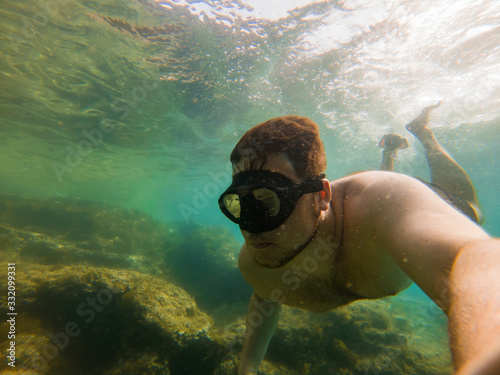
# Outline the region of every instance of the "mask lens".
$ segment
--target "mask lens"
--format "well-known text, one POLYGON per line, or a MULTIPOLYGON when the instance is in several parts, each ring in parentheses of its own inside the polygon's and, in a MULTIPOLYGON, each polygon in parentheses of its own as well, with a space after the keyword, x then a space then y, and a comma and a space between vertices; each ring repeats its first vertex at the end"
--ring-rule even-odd
POLYGON ((237 194, 226 194, 223 199, 223 203, 225 207, 233 217, 237 219, 240 218, 241 213, 241 209, 239 197, 237 194))
POLYGON ((218 201, 220 209, 230 220, 239 225, 241 230, 253 233, 258 233, 271 231, 283 224, 289 218, 301 196, 305 194, 321 191, 323 187, 322 175, 299 184, 278 173, 265 170, 249 170, 234 175, 232 184, 220 197, 218 201))
POLYGON ((265 188, 254 189, 253 194, 254 198, 262 204, 264 209, 268 212, 270 216, 276 216, 279 212, 281 203, 279 198, 275 192, 269 189, 265 188))

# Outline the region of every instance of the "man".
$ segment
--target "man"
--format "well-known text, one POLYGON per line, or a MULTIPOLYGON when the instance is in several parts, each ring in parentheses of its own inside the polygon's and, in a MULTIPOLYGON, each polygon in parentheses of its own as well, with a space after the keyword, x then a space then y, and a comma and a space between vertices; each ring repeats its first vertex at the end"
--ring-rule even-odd
MULTIPOLYGON (((240 140, 231 154, 233 169, 233 183, 219 198, 219 205, 226 216, 239 225, 245 241, 239 255, 239 267, 246 280, 254 289, 247 316, 247 328, 238 374, 256 374, 278 321, 282 304, 318 311, 330 310, 357 300, 393 295, 407 288, 413 281, 448 314, 453 360, 459 375, 491 375, 500 373, 500 244, 460 211, 460 206, 468 206, 468 212, 475 221, 482 219, 472 186, 454 186, 446 173, 432 174, 434 184, 444 184, 441 189, 405 175, 382 171, 361 172, 331 182, 325 179, 326 159, 317 124, 309 119, 295 116, 273 118, 250 129, 240 140), (456 205, 458 209, 451 206, 443 198, 456 205), (451 192, 441 192, 451 186, 451 192)), ((439 158, 452 165, 452 159, 432 142, 433 134, 426 127, 430 106, 407 127, 423 142, 432 170, 439 158)), ((449 173, 454 179, 459 173, 455 170, 449 173)))

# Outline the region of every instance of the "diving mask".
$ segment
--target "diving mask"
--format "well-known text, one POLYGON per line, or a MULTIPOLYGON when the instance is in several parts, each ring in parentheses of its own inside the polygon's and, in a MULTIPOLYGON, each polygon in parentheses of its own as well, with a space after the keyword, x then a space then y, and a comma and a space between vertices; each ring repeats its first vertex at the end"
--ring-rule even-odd
POLYGON ((292 213, 298 201, 302 195, 322 191, 324 174, 313 179, 300 183, 295 183, 288 178, 278 173, 265 170, 251 170, 236 174, 230 186, 219 198, 219 206, 221 210, 230 220, 239 225, 241 230, 253 233, 267 232, 275 229, 285 222, 292 213))

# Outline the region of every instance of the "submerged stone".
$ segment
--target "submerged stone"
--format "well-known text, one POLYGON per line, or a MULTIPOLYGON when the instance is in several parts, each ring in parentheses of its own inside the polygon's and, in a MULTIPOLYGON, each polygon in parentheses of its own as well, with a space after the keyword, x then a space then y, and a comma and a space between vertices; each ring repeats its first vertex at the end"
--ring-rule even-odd
MULTIPOLYGON (((44 200, 0 194, 0 263, 16 263, 16 310, 16 367, 13 372, 5 362, 0 363, 0 371, 7 374, 68 375, 208 374, 224 375, 235 374, 245 332, 244 316, 251 290, 239 274, 236 259, 240 244, 226 230, 216 227, 157 222, 144 213, 84 201, 58 198, 44 200)), ((447 346, 445 316, 435 308, 428 308, 423 301, 397 296, 376 301, 360 301, 328 313, 318 314, 291 308, 285 309, 261 368, 261 373, 272 374, 346 375, 395 374, 443 375, 452 373, 450 354, 447 346)), ((0 349, 5 353, 10 344, 7 338, 8 323, 0 322, 0 349)), ((6 284, 0 283, 0 314, 7 316, 6 284)))
POLYGON ((0 194, 0 244, 5 250, 0 256, 0 261, 10 262, 19 261, 50 265, 82 265, 132 270, 164 278, 186 289, 202 308, 220 316, 225 315, 220 309, 241 313, 245 310, 238 307, 241 302, 246 303, 251 293, 251 289, 244 280, 237 269, 236 255, 240 246, 227 229, 219 227, 158 222, 142 212, 110 206, 99 203, 59 197, 45 200, 4 194, 0 194))
MULTIPOLYGON (((23 312, 18 318, 17 336, 18 360, 20 368, 42 374, 128 374, 135 373, 164 374, 191 374, 212 373, 222 358, 225 349, 212 337, 211 319, 199 310, 193 300, 185 291, 163 280, 136 272, 83 266, 53 267, 26 264, 17 268, 17 289, 22 292, 17 310, 23 312)), ((2 289, 2 313, 5 313, 5 294, 2 289)))

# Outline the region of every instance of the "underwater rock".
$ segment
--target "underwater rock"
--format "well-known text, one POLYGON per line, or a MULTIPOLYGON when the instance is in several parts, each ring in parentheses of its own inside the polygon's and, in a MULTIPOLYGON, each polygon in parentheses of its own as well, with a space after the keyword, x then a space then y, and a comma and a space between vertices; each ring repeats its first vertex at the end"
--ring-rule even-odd
MULTIPOLYGON (((218 331, 219 335, 218 340, 223 344, 226 349, 226 354, 214 374, 215 375, 235 375, 237 371, 239 360, 243 345, 243 341, 245 334, 245 321, 241 319, 229 325, 222 330, 218 331)), ((302 371, 296 371, 294 368, 288 367, 283 363, 267 361, 268 356, 267 355, 259 367, 259 374, 274 375, 280 375, 284 374, 291 375, 301 375, 302 371)), ((282 354, 294 356, 295 353, 288 352, 282 354)))
POLYGON ((162 273, 161 268, 157 261, 152 261, 162 250, 162 245, 167 235, 168 228, 163 224, 157 222, 144 213, 81 200, 58 197, 45 200, 4 194, 0 194, 0 241, 7 242, 19 259, 44 264, 80 264, 102 266, 117 268, 133 269, 147 273, 158 274, 162 273))
MULTIPOLYGON (((235 374, 244 336, 244 318, 251 290, 238 271, 236 258, 240 245, 228 231, 218 227, 156 222, 146 214, 90 202, 60 198, 41 200, 0 194, 0 263, 16 262, 17 311, 16 354, 22 374, 54 375, 205 374, 227 375, 235 374)), ((400 374, 443 375, 452 373, 451 363, 442 313, 431 310, 422 317, 422 301, 403 299, 399 296, 375 301, 359 301, 327 313, 317 314, 286 307, 261 368, 261 373, 299 375, 387 375, 400 374)), ((6 287, 0 282, 0 314, 6 314, 6 287)), ((7 322, 0 322, 0 341, 7 337, 7 322)), ((0 350, 7 351, 8 342, 0 342, 0 350)), ((9 373, 4 361, 0 370, 9 373)))
MULTIPOLYGON (((368 300, 359 301, 327 313, 314 313, 285 306, 279 323, 259 372, 263 374, 316 375, 394 375, 408 374, 429 375, 451 375, 453 370, 445 331, 430 334, 415 327, 424 323, 417 314, 410 316, 417 308, 418 301, 395 302, 393 296, 376 301, 368 300), (414 335, 421 335, 418 344, 414 343, 414 335), (394 304, 401 305, 394 308, 394 304)), ((242 347, 245 329, 244 322, 240 320, 224 328, 222 341, 229 351, 214 374, 218 375, 235 374, 242 347)), ((435 323, 434 331, 440 331, 440 326, 435 323)))
MULTIPOLYGON (((163 280, 136 272, 83 266, 69 267, 51 267, 24 263, 18 265, 16 272, 16 289, 22 292, 18 300, 17 310, 23 313, 17 316, 16 344, 18 365, 17 370, 22 369, 24 373, 51 374, 156 374, 212 374, 224 355, 224 347, 212 338, 211 322, 208 316, 200 311, 192 299, 181 289, 163 280)), ((6 316, 6 287, 3 286, 0 298, 0 312, 6 316)), ((3 342, 1 348, 5 353, 7 342, 3 342)), ((7 366, 4 361, 1 366, 4 371, 7 366)), ((6 323, 2 323, 2 331, 6 329, 6 323)))
POLYGON ((241 246, 227 229, 220 227, 158 222, 145 213, 82 200, 58 197, 45 200, 4 194, 0 194, 0 245, 4 251, 0 254, 0 262, 31 262, 47 265, 82 265, 133 270, 167 279, 182 287, 195 298, 199 306, 218 317, 227 315, 227 311, 232 311, 234 316, 244 313, 247 308, 239 306, 247 303, 252 290, 244 280, 237 268, 236 253, 241 246))
MULTIPOLYGON (((302 372, 298 372, 285 366, 281 364, 273 364, 263 360, 259 369, 259 374, 272 375, 281 375, 285 374, 290 375, 302 375, 302 372)), ((215 371, 213 375, 237 375, 237 362, 233 357, 222 363, 219 368, 215 371)))
POLYGON ((222 316, 245 314, 252 289, 246 282, 237 268, 237 255, 241 247, 227 229, 211 226, 178 224, 172 228, 177 235, 169 237, 164 243, 165 260, 174 283, 182 287, 191 294, 202 309, 208 311, 218 320, 224 320, 222 316))
MULTIPOLYGON (((452 374, 451 357, 448 349, 446 331, 423 339, 415 346, 411 335, 423 333, 417 330, 409 316, 418 306, 416 301, 405 301, 404 306, 393 309, 394 304, 401 304, 393 296, 379 300, 362 300, 326 313, 313 313, 293 308, 284 308, 275 334, 269 346, 266 358, 273 363, 280 363, 289 368, 298 369, 302 374, 333 375, 341 374, 358 375, 380 374, 389 375, 404 374, 437 375, 452 374), (403 318, 407 323, 402 326, 403 318)), ((415 315, 415 320, 423 318, 415 315)), ((437 331, 440 326, 435 323, 437 331)))

